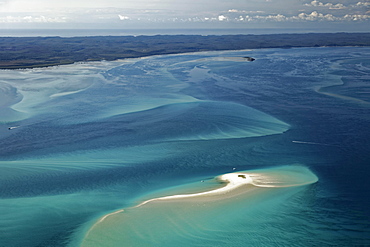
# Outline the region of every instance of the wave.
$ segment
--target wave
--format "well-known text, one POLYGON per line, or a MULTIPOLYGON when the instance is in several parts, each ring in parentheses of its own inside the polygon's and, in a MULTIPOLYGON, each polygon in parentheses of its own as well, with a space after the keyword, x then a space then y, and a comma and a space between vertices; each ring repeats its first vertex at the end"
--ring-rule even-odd
POLYGON ((291 142, 294 142, 292 143, 303 144, 316 145, 331 146, 338 147, 338 145, 329 144, 321 143, 312 142, 302 141, 297 141, 295 140, 291 142))

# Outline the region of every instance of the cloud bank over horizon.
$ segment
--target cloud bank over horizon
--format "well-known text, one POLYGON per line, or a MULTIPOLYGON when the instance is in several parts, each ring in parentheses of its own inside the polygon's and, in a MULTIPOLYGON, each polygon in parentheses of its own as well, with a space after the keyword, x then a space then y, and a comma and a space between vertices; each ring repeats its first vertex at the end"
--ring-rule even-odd
POLYGON ((150 0, 122 1, 116 0, 78 1, 66 0, 62 1, 50 0, 0 0, 0 28, 19 27, 48 28, 63 27, 68 28, 72 27, 77 28, 91 27, 95 26, 103 28, 137 28, 144 27, 148 28, 155 27, 179 28, 210 27, 216 28, 229 27, 241 28, 254 27, 288 27, 293 25, 300 26, 318 24, 326 26, 342 24, 355 27, 360 25, 365 26, 370 23, 370 0, 345 0, 333 1, 309 0, 305 1, 295 0, 255 0, 249 1, 233 0, 226 2, 219 0, 202 0, 189 2, 164 0, 150 0))

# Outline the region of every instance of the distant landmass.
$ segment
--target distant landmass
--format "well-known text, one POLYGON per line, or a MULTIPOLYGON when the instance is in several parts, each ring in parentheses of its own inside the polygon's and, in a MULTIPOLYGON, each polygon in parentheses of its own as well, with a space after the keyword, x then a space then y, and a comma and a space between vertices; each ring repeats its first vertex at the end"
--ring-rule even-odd
POLYGON ((0 69, 20 69, 53 66, 81 62, 107 60, 114 60, 128 58, 133 58, 157 55, 217 50, 231 50, 273 48, 313 47, 330 46, 370 46, 370 33, 308 33, 306 34, 280 34, 258 35, 223 35, 219 36, 215 35, 206 36, 198 35, 167 35, 145 36, 106 36, 84 37, 0 37, 0 69))

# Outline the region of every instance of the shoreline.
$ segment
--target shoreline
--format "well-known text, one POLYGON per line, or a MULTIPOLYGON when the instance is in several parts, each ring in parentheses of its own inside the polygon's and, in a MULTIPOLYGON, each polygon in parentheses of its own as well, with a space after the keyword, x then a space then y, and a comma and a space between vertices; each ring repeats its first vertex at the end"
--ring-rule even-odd
POLYGON ((0 51, 0 69, 8 70, 19 69, 28 69, 59 66, 83 62, 106 61, 114 61, 122 59, 147 57, 157 55, 164 55, 210 51, 225 51, 255 49, 276 48, 280 48, 287 49, 291 48, 318 47, 343 47, 347 46, 362 47, 370 47, 370 33, 297 33, 293 34, 233 35, 211 35, 207 36, 197 35, 166 35, 144 36, 99 36, 75 37, 0 37, 0 41, 3 47, 0 51))

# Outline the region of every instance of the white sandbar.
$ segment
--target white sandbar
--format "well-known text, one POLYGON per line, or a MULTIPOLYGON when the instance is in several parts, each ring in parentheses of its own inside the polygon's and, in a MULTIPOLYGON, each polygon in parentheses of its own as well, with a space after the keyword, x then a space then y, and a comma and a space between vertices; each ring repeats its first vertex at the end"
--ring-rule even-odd
POLYGON ((217 195, 226 193, 231 191, 243 185, 250 184, 252 184, 253 181, 247 173, 228 173, 230 174, 225 174, 218 177, 218 178, 221 182, 225 182, 228 183, 224 187, 209 191, 191 194, 175 195, 156 198, 145 201, 135 207, 138 207, 153 201, 162 200, 166 200, 184 198, 203 196, 212 195, 217 195))
MULTIPOLYGON (((223 187, 208 191, 190 194, 184 194, 167 196, 150 199, 143 202, 132 208, 138 208, 151 202, 160 201, 193 198, 206 199, 208 196, 210 200, 220 200, 233 197, 241 192, 243 193, 245 187, 245 193, 251 192, 250 188, 278 188, 302 186, 314 183, 318 181, 317 175, 313 174, 307 167, 296 165, 291 166, 284 166, 250 171, 230 173, 219 176, 215 178, 222 183, 227 184, 223 187), (214 198, 210 197, 212 196, 217 196, 214 198)), ((106 215, 100 218, 90 229, 86 235, 87 236, 94 227, 105 220, 109 217, 124 211, 122 209, 106 215)))

